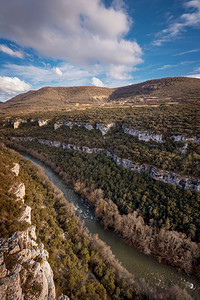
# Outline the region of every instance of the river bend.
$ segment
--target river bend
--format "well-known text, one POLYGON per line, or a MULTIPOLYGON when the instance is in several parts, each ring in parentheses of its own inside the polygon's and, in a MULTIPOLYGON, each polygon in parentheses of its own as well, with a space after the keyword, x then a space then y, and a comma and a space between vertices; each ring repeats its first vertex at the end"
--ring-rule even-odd
POLYGON ((32 157, 26 155, 25 157, 43 168, 50 181, 62 191, 67 201, 73 204, 77 215, 84 219, 86 227, 88 228, 91 233, 96 234, 110 247, 115 256, 129 272, 133 274, 136 279, 143 279, 151 285, 166 289, 175 285, 177 285, 184 290, 184 287, 194 300, 200 300, 200 283, 196 280, 180 272, 176 271, 176 269, 159 263, 150 256, 146 256, 124 242, 122 238, 117 235, 111 230, 105 230, 101 224, 98 221, 95 216, 92 208, 71 189, 66 186, 58 175, 53 172, 49 167, 32 157))

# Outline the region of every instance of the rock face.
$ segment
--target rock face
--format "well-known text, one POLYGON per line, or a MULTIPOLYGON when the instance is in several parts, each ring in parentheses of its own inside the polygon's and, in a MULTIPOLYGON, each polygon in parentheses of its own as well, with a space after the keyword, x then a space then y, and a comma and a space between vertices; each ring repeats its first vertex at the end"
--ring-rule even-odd
POLYGON ((152 141, 159 142, 157 143, 162 143, 163 141, 162 134, 158 134, 151 132, 145 131, 141 131, 130 128, 123 125, 122 128, 124 132, 125 133, 133 136, 138 138, 139 140, 147 142, 152 141))
POLYGON ((27 120, 17 119, 16 119, 10 123, 12 124, 14 129, 18 129, 20 125, 20 124, 25 123, 27 123, 27 120))
POLYGON ((70 128, 71 130, 73 127, 74 126, 83 127, 87 129, 87 130, 91 130, 95 128, 90 124, 88 123, 72 122, 57 122, 59 123, 55 123, 54 126, 54 130, 56 130, 62 126, 66 126, 70 128))
POLYGON ((49 120, 39 120, 37 121, 38 123, 39 128, 40 127, 46 125, 47 125, 47 124, 49 120))
POLYGON ((22 214, 22 215, 18 221, 20 222, 24 222, 25 221, 29 223, 30 225, 31 223, 31 207, 26 205, 25 207, 24 205, 24 210, 22 214))
MULTIPOLYGON (((92 125, 89 123, 72 122, 59 122, 54 124, 54 129, 56 130, 62 126, 66 126, 70 128, 71 130, 73 127, 74 126, 83 127, 88 130, 90 130, 94 129, 93 125, 92 125)), ((96 124, 96 129, 101 131, 102 135, 104 136, 108 132, 111 127, 115 126, 115 124, 113 123, 109 123, 111 124, 104 125, 97 123, 96 124)))
MULTIPOLYGON (((47 260, 48 256, 48 252, 44 249, 44 245, 42 243, 38 245, 36 242, 35 226, 31 225, 31 206, 23 205, 24 210, 18 221, 21 222, 27 221, 31 226, 24 232, 16 232, 9 238, 0 238, 0 300, 22 300, 26 299, 41 300, 54 300, 56 296, 55 293, 55 288, 53 278, 53 272, 47 260)), ((25 189, 24 183, 20 183, 16 191, 17 201, 20 200, 24 203, 25 189)), ((15 175, 18 176, 20 166, 16 162, 12 170, 15 175)))
POLYGON ((179 148, 179 151, 183 154, 185 154, 187 151, 188 143, 186 143, 183 147, 179 148))
MULTIPOLYGON (((146 142, 152 141, 158 143, 163 143, 164 141, 163 135, 147 130, 141 130, 130 127, 128 124, 124 124, 121 129, 125 132, 123 133, 136 137, 140 140, 146 142)), ((83 122, 59 121, 61 122, 58 122, 54 123, 54 130, 56 130, 63 126, 69 127, 71 130, 74 126, 83 127, 88 130, 92 130, 95 128, 98 130, 100 130, 103 136, 107 134, 110 129, 111 128, 117 125, 118 124, 112 123, 105 125, 98 123, 94 126, 92 124, 83 122)), ((25 120, 19 119, 15 119, 17 120, 11 121, 11 122, 14 128, 15 129, 19 128, 19 124, 25 123, 32 122, 30 123, 36 122, 38 125, 40 127, 48 124, 49 120, 50 119, 43 120, 37 119, 25 120)), ((188 143, 186 142, 200 143, 200 138, 196 136, 188 137, 187 138, 185 134, 181 135, 172 135, 170 138, 176 142, 181 142, 188 143)), ((180 152, 185 153, 186 151, 181 152, 183 151, 180 150, 180 152)))
POLYGON ((36 122, 36 125, 37 123, 39 127, 46 125, 47 125, 49 120, 48 119, 44 120, 36 119, 26 120, 20 119, 16 119, 12 121, 11 120, 11 125, 12 125, 14 129, 18 129, 21 123, 22 124, 27 123, 31 123, 36 122))
POLYGON ((17 198, 17 200, 21 200, 24 204, 24 199, 23 199, 25 195, 25 187, 24 183, 20 183, 18 186, 16 191, 15 194, 17 198))
POLYGON ((23 232, 18 232, 14 234, 9 239, 1 238, 0 243, 0 299, 18 300, 29 299, 37 299, 44 300, 42 299, 55 300, 55 288, 53 280, 53 273, 51 267, 47 261, 48 253, 44 248, 43 244, 38 245, 35 241, 35 227, 31 226, 29 229, 23 232))
POLYGON ((13 124, 13 128, 16 129, 18 128, 21 123, 19 120, 15 121, 13 124))
POLYGON ((104 125, 97 123, 96 125, 96 129, 100 130, 103 136, 106 134, 107 134, 107 133, 110 129, 111 128, 115 126, 115 124, 113 123, 109 123, 111 124, 104 125))
MULTIPOLYGON (((140 140, 146 142, 152 141, 158 143, 162 143, 164 142, 163 135, 161 134, 157 134, 157 133, 145 130, 141 130, 135 129, 127 125, 122 125, 122 129, 126 135, 127 134, 136 137, 140 140)), ((83 127, 88 130, 91 130, 95 128, 89 123, 72 122, 68 121, 70 122, 60 122, 54 123, 54 130, 56 130, 62 126, 68 126, 71 130, 74 126, 83 127)), ((183 135, 172 135, 170 138, 176 142, 185 142, 183 143, 189 142, 200 143, 200 139, 195 136, 189 138, 183 135)), ((111 123, 106 125, 103 125, 99 123, 96 123, 96 129, 101 131, 101 132, 103 136, 107 134, 110 129, 116 125, 115 123, 111 123)), ((182 154, 186 152, 186 149, 185 152, 183 150, 182 154)))
POLYGON ((17 176, 19 175, 19 171, 20 167, 18 163, 14 163, 14 167, 10 170, 17 176))
POLYGON ((171 137, 173 138, 175 142, 189 142, 200 143, 200 138, 198 138, 195 136, 188 138, 182 135, 175 135, 171 137))
POLYGON ((200 192, 200 180, 192 177, 186 176, 182 176, 178 174, 164 170, 159 169, 151 165, 145 164, 141 164, 134 163, 128 159, 121 158, 105 149, 94 148, 90 148, 86 146, 78 146, 57 141, 51 141, 42 139, 32 138, 26 137, 28 138, 18 137, 12 137, 11 140, 22 141, 37 141, 38 143, 47 145, 53 147, 61 147, 64 149, 72 150, 81 151, 85 152, 89 154, 94 153, 103 153, 107 156, 113 159, 115 163, 119 166, 120 165, 127 169, 131 171, 139 172, 146 172, 151 178, 167 183, 179 186, 185 189, 192 189, 200 192))

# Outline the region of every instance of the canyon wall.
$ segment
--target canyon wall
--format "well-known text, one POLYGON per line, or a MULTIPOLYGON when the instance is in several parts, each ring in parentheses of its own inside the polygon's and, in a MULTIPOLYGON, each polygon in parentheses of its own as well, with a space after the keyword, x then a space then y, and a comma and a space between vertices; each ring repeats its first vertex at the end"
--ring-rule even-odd
MULTIPOLYGON (((45 300, 43 299, 53 300, 56 298, 55 291, 55 287, 53 277, 53 272, 47 260, 49 255, 41 242, 39 245, 36 241, 37 238, 35 233, 36 227, 31 224, 31 207, 24 204, 25 188, 24 183, 21 183, 17 186, 13 186, 12 189, 16 196, 16 201, 22 201, 23 212, 18 220, 19 224, 25 221, 29 224, 29 228, 21 232, 16 232, 9 238, 0 237, 0 299, 19 300, 30 299, 45 300)), ((18 176, 20 168, 19 164, 15 163, 13 168, 11 170, 15 176, 18 176)))
POLYGON ((200 179, 195 178, 188 176, 183 176, 179 174, 170 171, 162 170, 151 165, 134 163, 131 160, 118 157, 118 156, 105 149, 94 148, 90 148, 86 146, 78 146, 57 141, 51 141, 44 139, 40 139, 29 137, 23 138, 25 137, 11 137, 10 140, 21 141, 35 141, 41 144, 47 145, 53 147, 61 147, 64 149, 80 151, 85 152, 89 154, 94 153, 103 153, 107 156, 113 159, 117 166, 121 166, 131 171, 139 172, 147 172, 149 176, 153 179, 178 186, 184 189, 192 189, 200 192, 200 179))

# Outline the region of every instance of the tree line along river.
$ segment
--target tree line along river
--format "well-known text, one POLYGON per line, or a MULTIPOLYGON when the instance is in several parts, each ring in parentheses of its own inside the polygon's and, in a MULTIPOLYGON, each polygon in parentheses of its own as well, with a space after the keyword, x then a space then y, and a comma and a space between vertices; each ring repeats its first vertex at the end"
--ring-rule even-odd
POLYGON ((51 182, 61 190, 68 202, 73 203, 77 215, 84 219, 85 225, 91 233, 96 234, 110 247, 115 256, 129 272, 133 274, 136 279, 143 279, 150 285, 166 289, 175 285, 176 285, 183 289, 185 288, 194 300, 200 300, 200 283, 194 278, 188 276, 181 272, 179 272, 174 268, 159 263, 151 257, 141 253, 136 249, 125 243, 123 239, 116 234, 111 230, 105 230, 96 218, 92 208, 71 189, 64 184, 59 176, 52 171, 49 167, 32 157, 26 155, 25 158, 26 158, 41 166, 51 182))

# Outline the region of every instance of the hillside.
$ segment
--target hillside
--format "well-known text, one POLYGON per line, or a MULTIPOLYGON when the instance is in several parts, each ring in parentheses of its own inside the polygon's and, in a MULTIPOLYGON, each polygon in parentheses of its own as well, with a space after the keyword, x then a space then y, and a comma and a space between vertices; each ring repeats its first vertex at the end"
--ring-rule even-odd
MULTIPOLYGON (((107 300, 107 293, 114 299, 116 294, 122 299, 127 299, 130 294, 131 299, 135 299, 136 288, 131 275, 121 266, 104 243, 96 236, 89 235, 82 221, 76 216, 72 205, 68 203, 61 192, 49 182, 42 171, 15 152, 10 150, 0 143, 0 177, 2 184, 0 191, 0 260, 1 264, 0 273, 0 299, 4 299, 57 300, 69 299, 66 295, 73 299, 98 299, 107 300)), ((142 294, 149 293, 142 290, 142 294)))
MULTIPOLYGON (((181 270, 190 275, 200 278, 200 223, 199 218, 200 196, 200 134, 199 79, 183 78, 163 78, 116 89, 89 87, 55 88, 48 87, 20 95, 2 104, 0 110, 5 114, 0 116, 0 139, 10 147, 32 155, 52 168, 66 184, 75 190, 86 203, 94 207, 95 216, 105 227, 113 230, 132 246, 162 262, 181 270), (154 105, 170 103, 174 105, 154 105)), ((107 258, 100 261, 93 254, 93 245, 98 248, 100 244, 80 229, 81 223, 63 207, 62 203, 49 199, 49 195, 53 195, 53 190, 45 191, 39 197, 39 202, 35 202, 41 189, 42 177, 39 173, 32 183, 21 160, 12 161, 19 163, 24 174, 21 180, 26 185, 26 199, 25 204, 30 206, 33 212, 33 225, 37 223, 37 236, 44 245, 50 256, 49 261, 55 276, 56 293, 68 295, 72 299, 78 299, 79 293, 90 297, 91 278, 93 291, 103 299, 111 295, 111 299, 134 299, 135 292, 140 294, 140 290, 129 289, 130 281, 117 273, 118 266, 115 262, 106 271, 107 258), (54 232, 58 232, 55 242, 47 236, 54 237, 54 232), (66 244, 63 238, 63 229, 67 236, 66 244), (122 278, 127 286, 121 284, 122 278), (58 261, 55 259, 62 253, 58 261), (46 227, 43 226, 43 216, 46 227), (84 237, 88 240, 87 246, 84 237), (70 269, 61 269, 65 266, 70 269), (128 297, 125 291, 130 292, 128 297), (50 214, 46 215, 48 209, 50 214), (74 222, 78 222, 76 227, 74 222)), ((11 234, 16 231, 12 224, 14 218, 10 218, 11 226, 4 226, 2 232, 11 234)))
POLYGON ((26 93, 21 94, 7 101, 1 105, 1 112, 16 113, 43 111, 62 110, 74 107, 79 107, 80 104, 81 107, 94 106, 98 105, 105 101, 114 90, 107 88, 83 86, 81 87, 44 87, 38 90, 33 90, 26 93))
POLYGON ((152 80, 119 88, 114 91, 109 98, 111 100, 121 100, 123 99, 131 101, 129 102, 134 102, 134 100, 138 100, 140 102, 164 101, 175 101, 180 102, 199 100, 200 98, 200 79, 195 78, 179 77, 170 77, 168 78, 156 79, 152 80))
POLYGON ((84 109, 89 107, 114 106, 123 105, 127 106, 138 105, 148 105, 176 103, 192 103, 200 100, 200 79, 181 77, 156 79, 137 84, 133 84, 128 86, 112 89, 108 88, 87 86, 73 87, 46 87, 21 94, 5 102, 0 105, 0 113, 17 114, 50 111, 59 111, 75 109, 84 109))

